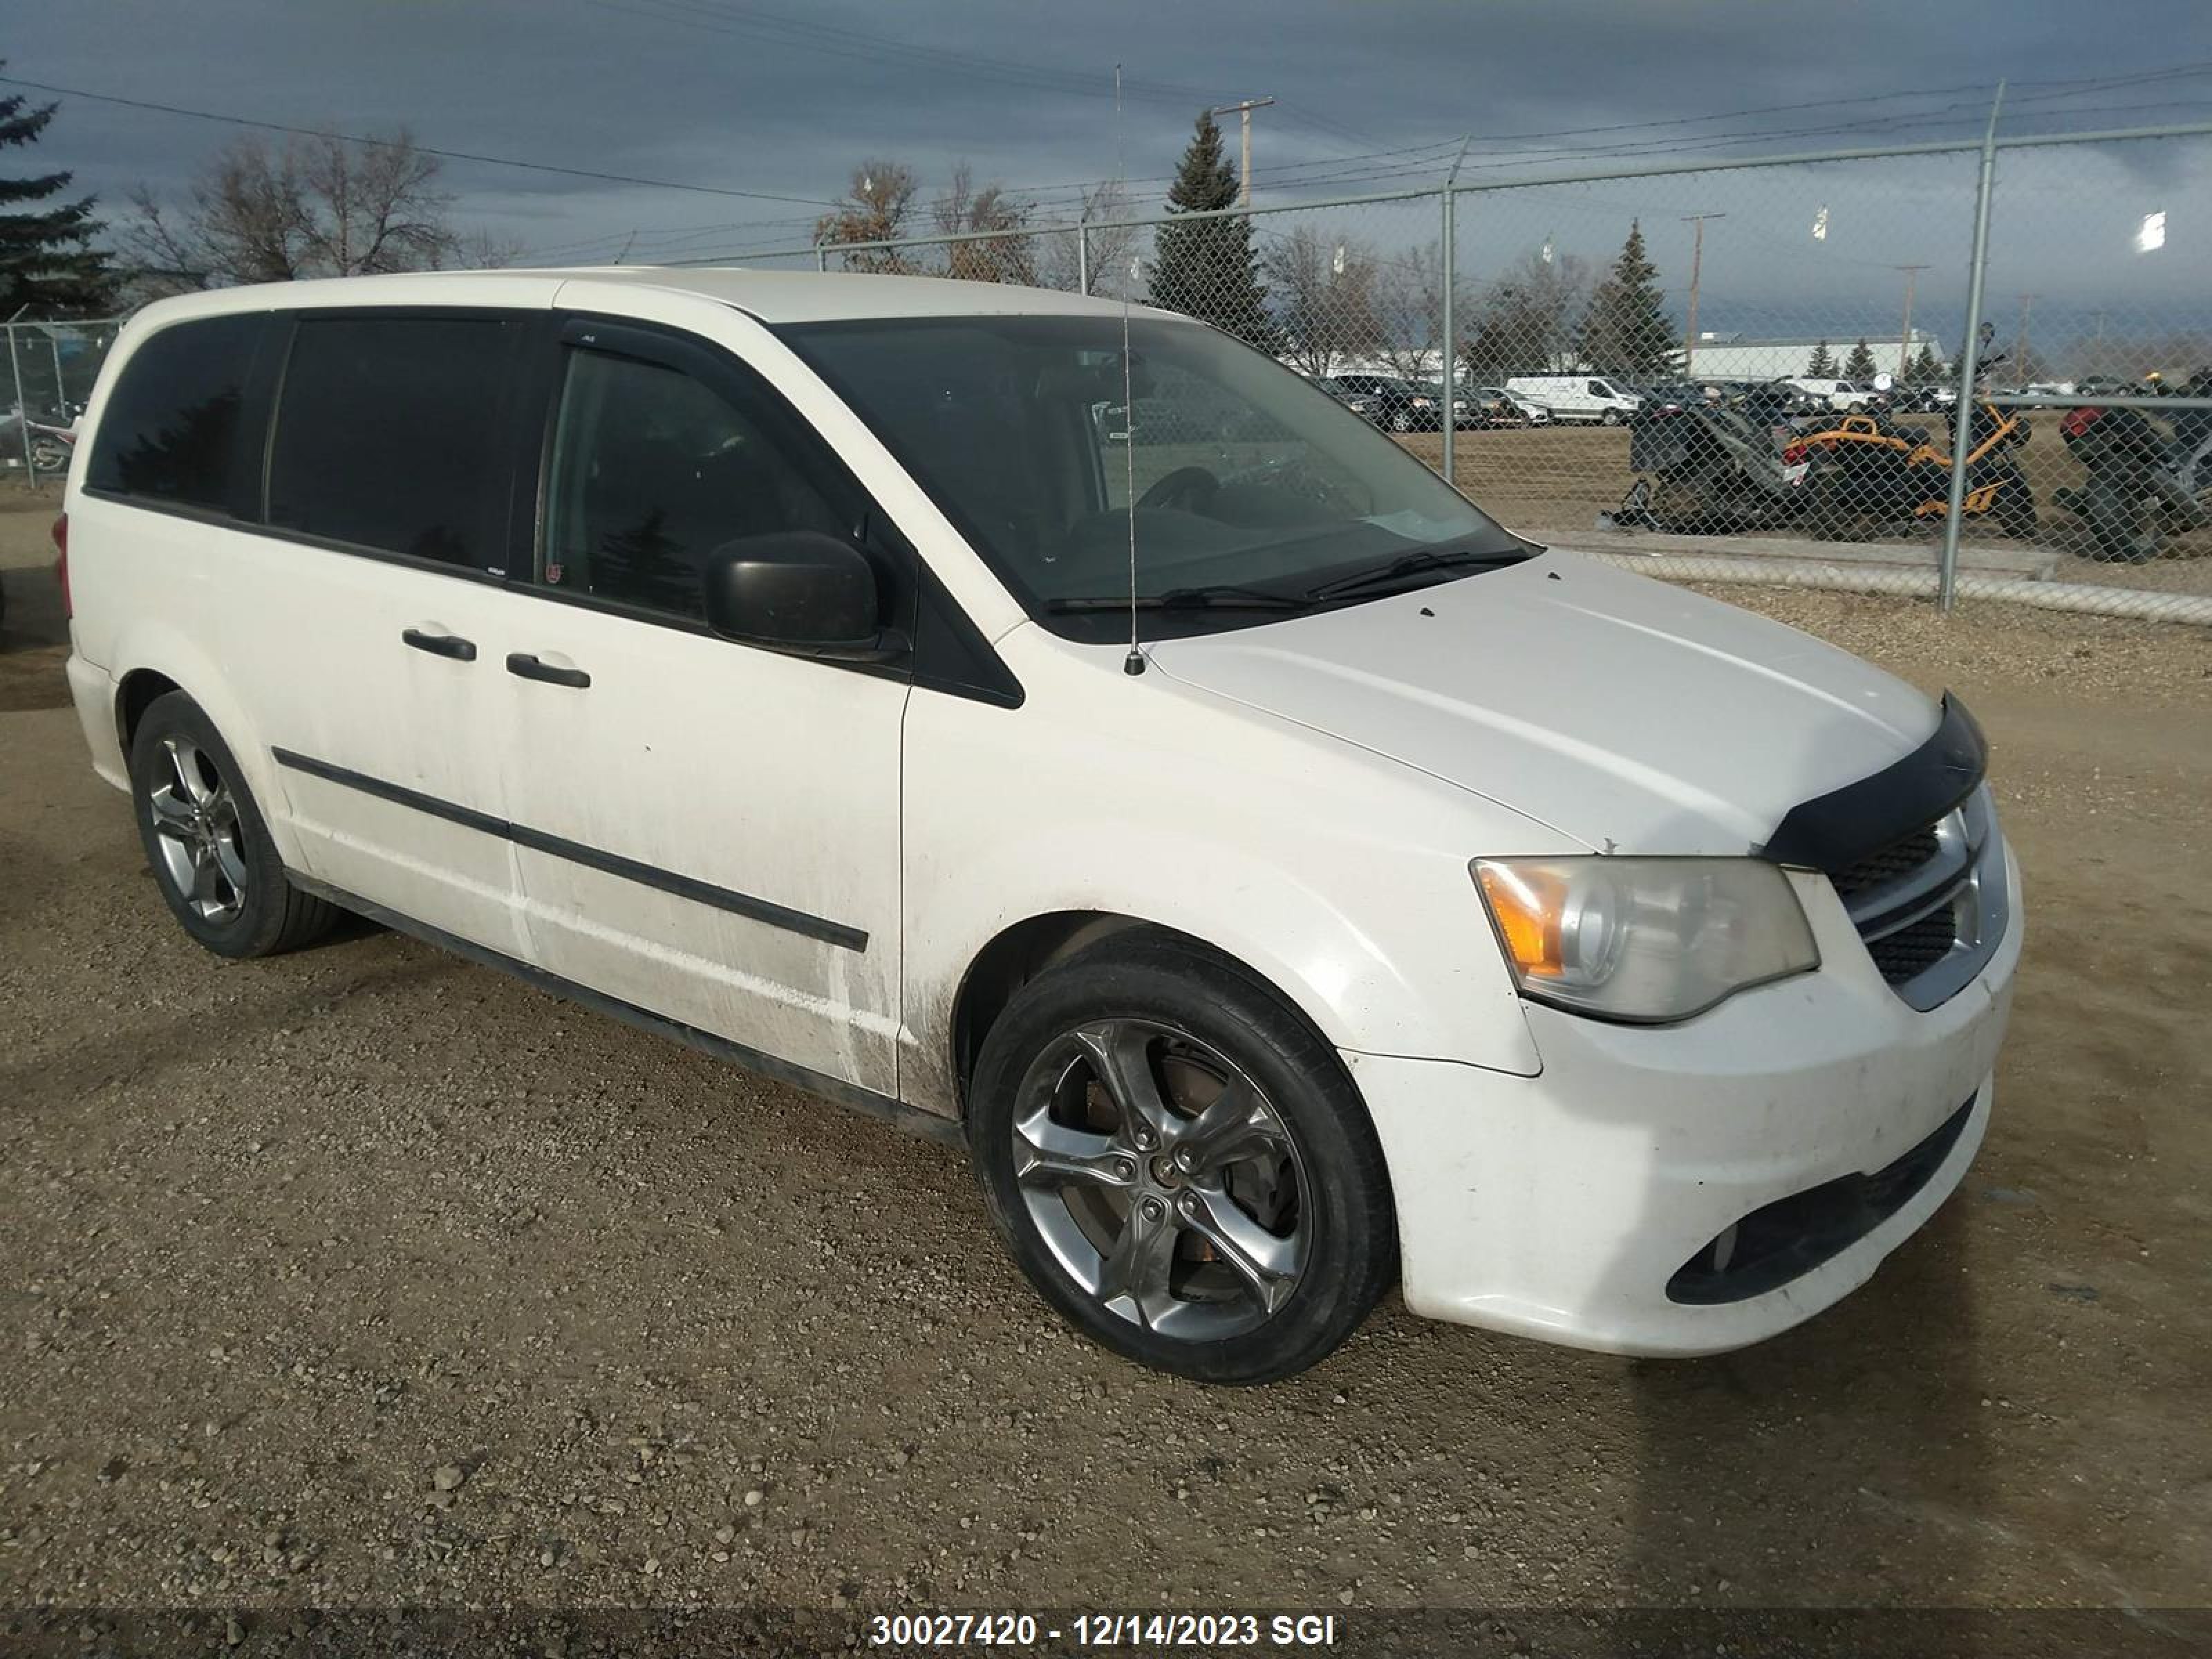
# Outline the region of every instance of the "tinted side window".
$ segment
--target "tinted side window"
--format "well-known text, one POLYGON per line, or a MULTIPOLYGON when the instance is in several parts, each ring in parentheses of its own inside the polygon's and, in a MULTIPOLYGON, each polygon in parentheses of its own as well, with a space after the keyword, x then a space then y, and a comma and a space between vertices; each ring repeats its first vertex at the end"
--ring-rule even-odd
POLYGON ((269 523, 358 545, 459 565, 496 565, 505 526, 507 443, 499 416, 517 319, 429 316, 301 317, 283 376, 269 471, 269 523))
POLYGON ((94 489, 184 506, 228 511, 240 499, 240 424, 245 385, 264 319, 247 314, 184 321, 155 333, 131 355, 107 401, 88 463, 88 483, 94 489))
POLYGON ((734 403, 684 373, 641 361, 578 349, 568 353, 549 482, 541 582, 697 620, 703 618, 701 573, 707 555, 732 539, 796 529, 848 536, 854 526, 824 494, 823 480, 803 469, 786 429, 790 417, 763 398, 734 403))

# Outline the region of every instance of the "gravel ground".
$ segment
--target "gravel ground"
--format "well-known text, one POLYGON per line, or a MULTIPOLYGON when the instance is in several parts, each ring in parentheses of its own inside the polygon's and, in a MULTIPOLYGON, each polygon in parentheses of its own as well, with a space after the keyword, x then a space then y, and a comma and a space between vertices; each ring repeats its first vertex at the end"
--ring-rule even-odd
MULTIPOLYGON (((41 512, 4 503, 0 559, 14 603, 0 664, 0 1086, 11 1143, 0 1174, 0 1604, 140 1607, 915 1606, 1711 1607, 2113 1607, 2154 1636, 2212 1601, 2210 1117, 2212 649, 2202 634, 1996 612, 1945 622, 1925 609, 1821 593, 1731 593, 1967 698, 1995 739, 1996 792, 2027 872, 2033 926, 1989 1143, 1959 1197, 1862 1292, 1804 1328, 1741 1355, 1689 1364, 1629 1363, 1413 1321, 1394 1304, 1316 1372, 1262 1390, 1215 1392, 1130 1370, 1060 1329, 999 1252, 960 1158, 367 926, 289 958, 228 965, 191 947, 161 908, 119 798, 92 778, 63 697, 41 512)), ((2006 1652, 2067 1646, 2021 1629, 2006 1652)))

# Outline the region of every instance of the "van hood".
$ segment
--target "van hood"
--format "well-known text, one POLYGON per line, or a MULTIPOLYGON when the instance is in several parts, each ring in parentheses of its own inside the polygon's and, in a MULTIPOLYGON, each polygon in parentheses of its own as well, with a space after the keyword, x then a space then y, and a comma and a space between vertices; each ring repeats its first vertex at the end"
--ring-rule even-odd
POLYGON ((1241 631, 1163 641, 1149 648, 1152 663, 1174 678, 1385 755, 1485 797, 1596 850, 1663 854, 1739 854, 1765 843, 1792 806, 1882 769, 1924 744, 1938 725, 1938 706, 1907 684, 1809 635, 1742 610, 1556 550, 1519 564, 1389 598, 1241 631))

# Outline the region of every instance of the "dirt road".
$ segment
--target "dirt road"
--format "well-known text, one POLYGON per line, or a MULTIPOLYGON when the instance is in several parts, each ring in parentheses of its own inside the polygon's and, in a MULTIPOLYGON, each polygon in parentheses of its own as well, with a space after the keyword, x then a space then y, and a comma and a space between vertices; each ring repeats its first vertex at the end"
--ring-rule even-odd
POLYGON ((1716 1362, 1634 1364, 1419 1322, 1393 1305, 1316 1372, 1261 1391, 1214 1392, 1132 1370, 1059 1329, 994 1245, 961 1159, 365 926, 293 957, 232 966, 191 947, 160 906, 119 798, 90 776, 58 681, 58 610, 43 574, 46 512, 0 513, 0 563, 15 603, 0 664, 0 1602, 273 1607, 301 1604, 1308 1606, 2118 1606, 2152 1633, 2212 1599, 2212 1200, 2211 659, 2203 635, 2041 617, 1963 623, 1838 595, 1750 596, 1968 699, 1994 738, 2000 804, 2025 866, 2031 936, 1988 1146, 1958 1198, 1856 1297, 1784 1339, 1716 1362))

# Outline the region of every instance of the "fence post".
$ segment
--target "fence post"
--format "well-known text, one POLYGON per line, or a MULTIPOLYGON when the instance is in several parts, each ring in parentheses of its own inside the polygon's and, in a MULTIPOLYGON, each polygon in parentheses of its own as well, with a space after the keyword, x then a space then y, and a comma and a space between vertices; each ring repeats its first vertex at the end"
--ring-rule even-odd
POLYGON ((1077 247, 1079 264, 1079 293, 1087 297, 1091 293, 1090 256, 1087 218, 1079 218, 1077 228, 1077 247))
POLYGON ((1441 422, 1442 431, 1442 472, 1446 482, 1456 489, 1455 462, 1456 400, 1455 233, 1455 179, 1472 137, 1463 139, 1443 186, 1441 203, 1442 359, 1441 422))
POLYGON ((1443 385, 1441 402, 1442 467, 1444 481, 1455 486, 1455 402, 1454 380, 1455 363, 1455 193, 1448 183, 1442 193, 1441 222, 1442 251, 1442 350, 1443 385))
POLYGON ((14 403, 22 453, 27 483, 34 489, 39 480, 29 428, 28 410, 18 353, 16 325, 10 323, 6 325, 9 359, 14 392, 14 403))
POLYGON ((1988 238, 1993 188, 1996 129, 2007 83, 2001 79, 1994 98, 1980 156, 1965 340, 1960 360, 1957 393, 1952 420, 1952 463, 1939 571, 1938 609, 1947 614, 1954 606, 1967 464, 1975 408, 1974 395, 1979 367, 1981 321, 1986 275, 1988 238))
POLYGON ((818 241, 814 246, 817 271, 826 272, 827 269, 825 245, 818 241))

